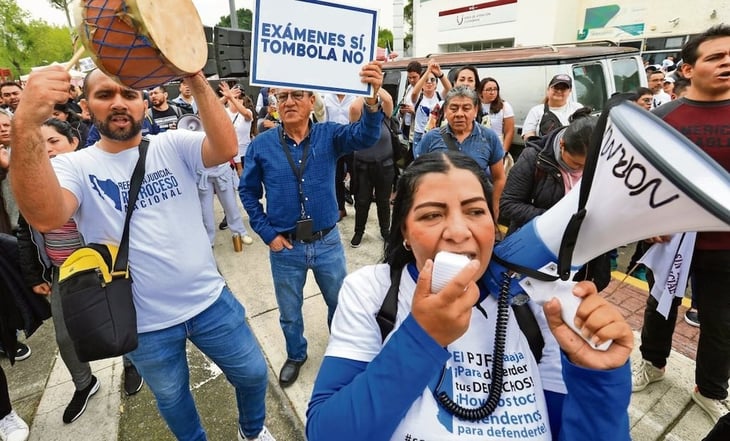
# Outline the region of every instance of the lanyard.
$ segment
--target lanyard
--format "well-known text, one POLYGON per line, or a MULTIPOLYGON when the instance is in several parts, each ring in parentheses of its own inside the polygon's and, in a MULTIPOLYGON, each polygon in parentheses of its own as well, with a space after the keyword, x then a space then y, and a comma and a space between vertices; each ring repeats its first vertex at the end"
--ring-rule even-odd
POLYGON ((302 146, 302 154, 301 167, 297 167, 294 161, 289 148, 286 142, 283 127, 279 126, 280 144, 288 160, 290 166, 293 172, 297 182, 300 204, 300 218, 305 220, 306 216, 305 206, 304 204, 305 200, 303 186, 303 177, 309 151, 310 143, 309 136, 299 144, 302 146))

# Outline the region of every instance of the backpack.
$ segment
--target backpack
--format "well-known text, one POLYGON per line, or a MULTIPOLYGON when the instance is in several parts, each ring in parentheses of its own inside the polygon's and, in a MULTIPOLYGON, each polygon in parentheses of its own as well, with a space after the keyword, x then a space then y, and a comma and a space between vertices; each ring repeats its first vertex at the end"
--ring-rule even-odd
POLYGON ((392 149, 393 160, 395 164, 405 158, 408 151, 408 144, 403 144, 401 141, 399 123, 393 118, 386 116, 382 120, 390 134, 392 149))
MULTIPOLYGON (((173 111, 178 119, 179 118, 180 118, 184 113, 178 104, 174 103, 171 101, 167 101, 168 105, 173 111)), ((146 115, 152 123, 154 120, 152 112, 152 108, 151 107, 147 109, 146 115)))
MULTIPOLYGON (((181 99, 182 100, 176 101, 172 101, 170 105, 174 105, 178 107, 182 114, 194 114, 193 108, 191 104, 188 103, 181 99)), ((178 117, 180 116, 179 114, 178 117)))
POLYGON ((542 136, 546 135, 556 129, 563 126, 562 122, 559 119, 553 112, 551 112, 547 103, 544 103, 544 112, 540 120, 538 127, 537 136, 542 136))

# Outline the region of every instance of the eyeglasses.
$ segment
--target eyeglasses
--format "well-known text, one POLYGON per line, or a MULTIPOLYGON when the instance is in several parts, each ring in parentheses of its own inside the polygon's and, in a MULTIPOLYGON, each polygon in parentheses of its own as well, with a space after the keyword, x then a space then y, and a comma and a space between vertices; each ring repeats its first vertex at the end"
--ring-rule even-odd
POLYGON ((483 90, 483 91, 488 92, 497 92, 500 90, 496 88, 486 88, 484 89, 483 90))
POLYGON ((282 92, 275 95, 278 103, 284 103, 290 97, 295 101, 301 101, 305 95, 305 91, 297 90, 299 91, 286 92, 282 92))
POLYGON ((427 82, 432 83, 437 83, 438 79, 434 77, 430 77, 432 78, 427 79, 427 82))

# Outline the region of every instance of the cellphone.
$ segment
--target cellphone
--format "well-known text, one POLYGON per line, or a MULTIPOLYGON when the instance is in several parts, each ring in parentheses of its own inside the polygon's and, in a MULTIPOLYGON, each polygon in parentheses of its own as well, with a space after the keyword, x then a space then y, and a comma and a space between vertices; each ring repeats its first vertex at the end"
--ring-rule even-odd
POLYGON ((312 239, 313 231, 313 219, 303 219, 296 222, 295 236, 297 240, 304 241, 309 241, 312 239))
POLYGON ((406 107, 406 104, 405 103, 401 103, 400 102, 399 107, 406 107))

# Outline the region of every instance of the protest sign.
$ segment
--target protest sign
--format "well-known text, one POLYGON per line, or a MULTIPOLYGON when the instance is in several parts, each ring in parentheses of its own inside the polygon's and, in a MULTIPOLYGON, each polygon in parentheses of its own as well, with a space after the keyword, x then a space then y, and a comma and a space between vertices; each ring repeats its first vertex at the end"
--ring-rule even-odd
POLYGON ((254 85, 319 91, 366 96, 371 95, 370 85, 360 82, 359 72, 362 66, 373 59, 377 42, 377 11, 313 0, 257 0, 254 18, 250 84, 254 85))

